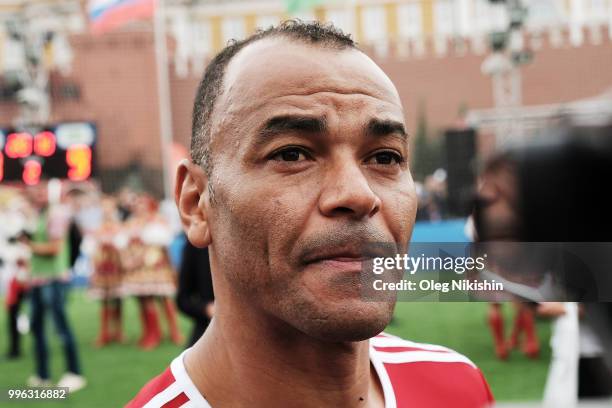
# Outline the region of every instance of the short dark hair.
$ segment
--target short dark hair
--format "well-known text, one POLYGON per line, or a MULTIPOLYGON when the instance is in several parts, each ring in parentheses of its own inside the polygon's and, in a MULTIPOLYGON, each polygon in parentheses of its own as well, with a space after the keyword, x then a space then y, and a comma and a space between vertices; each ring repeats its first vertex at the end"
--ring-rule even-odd
POLYGON ((351 37, 329 23, 321 23, 317 21, 305 22, 296 19, 286 21, 277 26, 272 26, 264 30, 259 30, 247 38, 239 41, 231 40, 226 47, 219 52, 208 65, 196 93, 193 111, 192 126, 192 133, 190 151, 192 159, 196 164, 201 165, 209 177, 212 171, 212 161, 210 149, 211 135, 211 117, 217 97, 220 95, 223 85, 223 80, 226 68, 233 57, 242 49, 252 43, 265 38, 281 36, 293 40, 334 49, 356 48, 356 44, 351 37))

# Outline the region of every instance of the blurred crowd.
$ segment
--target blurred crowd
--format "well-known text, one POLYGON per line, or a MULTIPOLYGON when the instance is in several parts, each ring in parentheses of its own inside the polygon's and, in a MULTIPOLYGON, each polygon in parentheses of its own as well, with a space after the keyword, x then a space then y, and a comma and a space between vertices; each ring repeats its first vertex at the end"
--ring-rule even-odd
POLYGON ((66 295, 71 284, 87 285, 87 294, 100 302, 100 329, 95 343, 99 348, 113 342, 125 343, 122 305, 126 298, 135 298, 138 305, 142 329, 138 346, 145 350, 154 349, 163 339, 159 316, 165 317, 169 340, 180 346, 185 344, 178 325, 176 304, 195 321, 194 333, 190 337, 187 347, 204 331, 212 315, 212 287, 209 274, 203 273, 194 284, 194 274, 185 269, 202 270, 208 267, 208 253, 186 244, 174 203, 158 201, 149 194, 125 188, 113 195, 102 194, 95 184, 89 183, 77 185, 53 181, 26 188, 1 187, 0 192, 0 278, 6 301, 9 341, 8 358, 19 358, 22 354, 20 333, 28 331, 34 336, 36 372, 27 381, 30 386, 50 385, 48 336, 45 326, 48 319, 52 320, 63 347, 67 371, 57 385, 76 391, 87 384, 81 370, 79 353, 72 328, 65 310, 66 295), (178 271, 184 257, 182 292, 177 297, 178 271), (27 299, 30 305, 28 318, 23 311, 27 299))

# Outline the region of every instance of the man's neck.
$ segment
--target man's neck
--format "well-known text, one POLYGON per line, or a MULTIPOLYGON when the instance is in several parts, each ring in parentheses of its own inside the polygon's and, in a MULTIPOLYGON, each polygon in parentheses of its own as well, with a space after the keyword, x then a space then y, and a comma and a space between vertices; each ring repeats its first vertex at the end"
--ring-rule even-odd
POLYGON ((268 407, 281 406, 310 407, 330 406, 339 407, 381 407, 385 404, 381 386, 369 359, 369 346, 367 341, 357 342, 333 343, 319 341, 283 324, 265 319, 257 319, 253 310, 248 314, 227 313, 221 308, 217 308, 216 315, 205 334, 187 354, 185 360, 186 370, 197 388, 212 406, 231 406, 268 407))

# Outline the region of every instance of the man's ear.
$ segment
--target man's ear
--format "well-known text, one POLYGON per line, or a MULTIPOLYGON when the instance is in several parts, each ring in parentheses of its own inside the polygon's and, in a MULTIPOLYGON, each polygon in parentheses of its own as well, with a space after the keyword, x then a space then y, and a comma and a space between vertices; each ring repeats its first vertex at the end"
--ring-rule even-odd
POLYGON ((195 246, 201 248, 207 247, 212 241, 209 227, 207 209, 205 208, 208 179, 203 169, 199 165, 195 164, 185 158, 180 163, 176 172, 175 195, 175 200, 183 227, 189 241, 195 246))

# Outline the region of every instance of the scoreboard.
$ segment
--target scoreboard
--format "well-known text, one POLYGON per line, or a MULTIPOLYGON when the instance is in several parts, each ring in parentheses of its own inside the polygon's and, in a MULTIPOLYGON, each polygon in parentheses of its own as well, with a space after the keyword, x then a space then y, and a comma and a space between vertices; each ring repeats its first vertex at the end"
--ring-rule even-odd
POLYGON ((45 127, 17 129, 0 127, 0 183, 11 182, 20 182, 29 185, 37 185, 40 180, 53 178, 66 179, 74 181, 83 181, 95 176, 95 151, 97 136, 95 125, 89 122, 67 122, 45 127))

